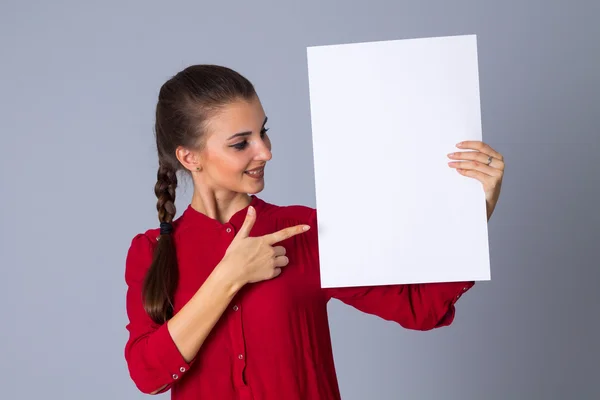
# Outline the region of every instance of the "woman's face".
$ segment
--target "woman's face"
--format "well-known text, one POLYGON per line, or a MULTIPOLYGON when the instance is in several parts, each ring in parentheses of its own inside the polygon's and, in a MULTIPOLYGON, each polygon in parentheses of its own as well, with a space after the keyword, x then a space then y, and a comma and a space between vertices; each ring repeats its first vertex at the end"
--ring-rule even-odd
POLYGON ((255 98, 251 100, 240 100, 223 107, 207 123, 205 128, 206 136, 200 155, 200 161, 201 171, 199 175, 202 185, 207 185, 215 191, 229 190, 234 192, 254 194, 264 190, 264 169, 267 162, 272 158, 270 141, 265 127, 267 119, 259 99, 255 98))

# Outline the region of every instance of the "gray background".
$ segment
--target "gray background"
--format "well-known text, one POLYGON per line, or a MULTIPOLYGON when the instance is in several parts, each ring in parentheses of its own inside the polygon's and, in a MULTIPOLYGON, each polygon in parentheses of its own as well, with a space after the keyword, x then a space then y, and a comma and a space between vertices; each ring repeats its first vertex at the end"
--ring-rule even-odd
MULTIPOLYGON (((305 46, 461 34, 478 34, 484 139, 506 157, 507 167, 501 200, 489 226, 493 281, 479 284, 460 301, 453 327, 426 333, 412 332, 334 301, 330 305, 332 336, 343 399, 599 399, 600 348, 598 235, 599 137, 600 6, 598 1, 337 1, 172 2, 107 0, 100 2, 3 0, 0 7, 1 257, 0 301, 3 311, 0 333, 0 386, 2 399, 142 399, 128 376, 122 352, 126 337, 124 258, 133 234, 157 225, 153 187, 157 173, 152 128, 157 91, 166 78, 191 63, 219 63, 238 69, 255 83, 270 119, 274 156, 263 198, 278 204, 298 203, 315 206, 305 46)), ((190 184, 179 192, 178 204, 180 212, 191 196, 190 184)), ((423 145, 423 161, 429 156, 423 145)))

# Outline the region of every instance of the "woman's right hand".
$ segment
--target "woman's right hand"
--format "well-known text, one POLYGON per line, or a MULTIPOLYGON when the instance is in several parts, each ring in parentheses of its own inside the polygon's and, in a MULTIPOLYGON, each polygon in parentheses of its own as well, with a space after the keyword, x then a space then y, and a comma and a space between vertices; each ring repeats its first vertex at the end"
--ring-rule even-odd
POLYGON ((281 268, 289 264, 289 260, 286 256, 286 249, 282 246, 274 246, 274 244, 307 231, 311 227, 307 225, 300 225, 289 227, 273 233, 258 237, 249 237, 250 232, 256 220, 256 213, 253 207, 249 206, 245 220, 241 228, 229 246, 222 261, 232 269, 234 275, 242 285, 275 278, 281 273, 281 268))

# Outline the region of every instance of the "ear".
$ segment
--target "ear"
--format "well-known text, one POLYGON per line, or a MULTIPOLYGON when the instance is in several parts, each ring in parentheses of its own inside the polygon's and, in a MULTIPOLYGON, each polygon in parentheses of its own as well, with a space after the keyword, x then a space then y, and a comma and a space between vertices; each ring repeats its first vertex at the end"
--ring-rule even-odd
POLYGON ((201 160, 201 156, 199 151, 190 150, 181 146, 176 149, 175 153, 178 160, 183 166, 183 167, 192 172, 194 172, 202 170, 201 160))

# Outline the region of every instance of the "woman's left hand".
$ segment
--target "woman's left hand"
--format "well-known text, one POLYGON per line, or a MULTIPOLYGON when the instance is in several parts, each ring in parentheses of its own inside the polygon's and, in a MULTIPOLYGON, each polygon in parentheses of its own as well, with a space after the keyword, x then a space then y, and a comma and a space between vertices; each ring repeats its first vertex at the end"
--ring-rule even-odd
POLYGON ((451 153, 447 157, 456 160, 465 160, 449 162, 449 166, 456 169, 462 175, 476 179, 482 183, 485 194, 487 213, 487 219, 489 220, 497 204, 500 194, 505 165, 503 156, 488 145, 480 141, 467 141, 457 144, 458 148, 463 149, 476 150, 451 153))

